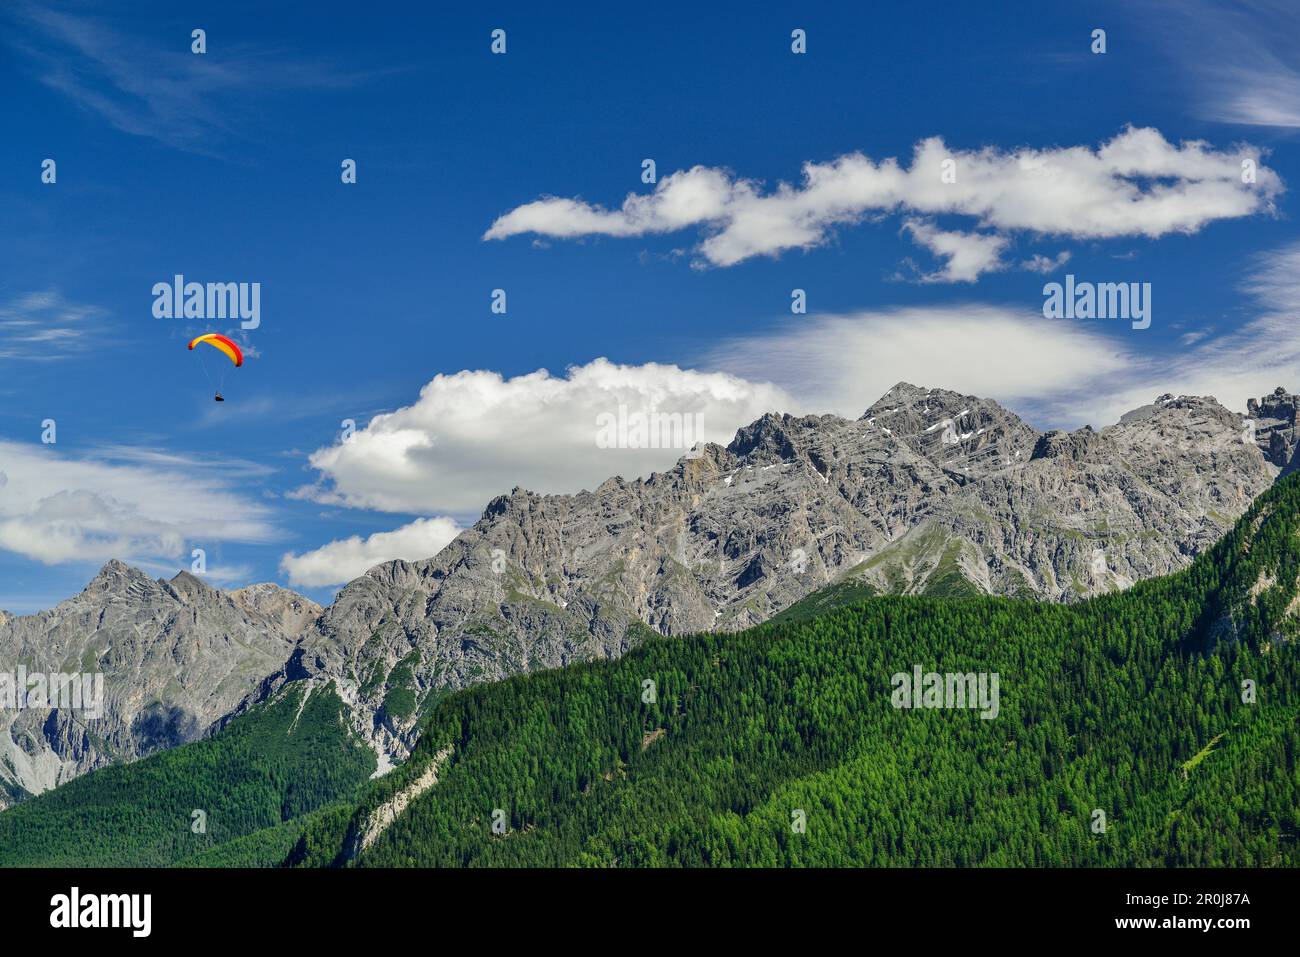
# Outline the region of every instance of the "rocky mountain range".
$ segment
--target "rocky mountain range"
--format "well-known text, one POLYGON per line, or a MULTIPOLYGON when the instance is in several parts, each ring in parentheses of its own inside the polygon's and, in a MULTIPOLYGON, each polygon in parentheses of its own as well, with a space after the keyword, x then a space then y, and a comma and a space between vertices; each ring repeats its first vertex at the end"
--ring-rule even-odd
POLYGON ((302 634, 322 613, 319 604, 270 583, 223 593, 185 571, 164 582, 117 561, 109 561, 80 594, 43 613, 0 618, 0 669, 55 674, 104 674, 102 716, 92 717, 83 709, 35 707, 0 711, 0 799, 6 803, 26 793, 37 793, 107 763, 130 759, 198 739, 258 689, 266 676, 282 666, 302 634))
POLYGON ((491 501, 479 521, 433 558, 382 563, 345 587, 328 609, 272 584, 221 593, 187 573, 159 582, 116 561, 108 564, 82 594, 36 616, 0 616, 0 660, 47 670, 101 670, 106 676, 106 716, 90 723, 60 711, 0 711, 0 781, 12 798, 45 789, 94 767, 194 739, 293 681, 334 682, 385 767, 409 754, 419 713, 447 690, 585 659, 618 656, 648 635, 748 628, 823 588, 846 583, 874 592, 952 595, 986 593, 1070 602, 1181 568, 1222 534, 1279 474, 1296 466, 1298 396, 1279 390, 1236 415, 1211 398, 1165 395, 1100 430, 1039 432, 994 401, 899 383, 860 417, 767 415, 739 431, 729 446, 699 446, 668 471, 631 481, 616 477, 576 495, 539 495, 518 488, 491 501))

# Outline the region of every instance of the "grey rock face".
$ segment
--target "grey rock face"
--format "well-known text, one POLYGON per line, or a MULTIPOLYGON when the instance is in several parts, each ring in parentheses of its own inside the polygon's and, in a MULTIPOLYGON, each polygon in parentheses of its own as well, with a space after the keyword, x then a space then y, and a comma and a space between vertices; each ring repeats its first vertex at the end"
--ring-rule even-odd
POLYGON ((1280 386, 1271 394, 1259 400, 1248 399, 1248 416, 1254 427, 1256 440, 1268 461, 1288 473, 1297 467, 1296 445, 1299 438, 1297 424, 1297 408, 1300 403, 1300 395, 1290 394, 1280 386))
POLYGON ((1219 537, 1279 471, 1244 434, 1242 419, 1208 398, 1164 396, 1106 429, 1040 433, 995 402, 902 383, 854 421, 834 416, 769 415, 740 430, 729 446, 706 445, 668 471, 635 482, 617 478, 575 495, 538 495, 519 489, 493 500, 480 520, 432 559, 381 564, 345 588, 303 642, 298 662, 304 673, 349 681, 359 707, 372 713, 386 749, 401 757, 418 712, 386 713, 390 695, 427 702, 433 692, 584 659, 618 656, 651 631, 667 635, 753 626, 815 590, 851 577, 890 593, 1026 595, 1054 601, 1075 600, 1179 569, 1219 537))
POLYGON ((259 585, 225 594, 184 571, 169 581, 153 580, 137 569, 109 561, 81 594, 39 614, 0 618, 0 672, 102 674, 103 708, 100 718, 83 709, 49 706, 0 711, 0 782, 35 794, 103 764, 131 759, 198 738, 233 709, 290 655, 299 632, 320 614, 319 605, 275 585, 259 585))

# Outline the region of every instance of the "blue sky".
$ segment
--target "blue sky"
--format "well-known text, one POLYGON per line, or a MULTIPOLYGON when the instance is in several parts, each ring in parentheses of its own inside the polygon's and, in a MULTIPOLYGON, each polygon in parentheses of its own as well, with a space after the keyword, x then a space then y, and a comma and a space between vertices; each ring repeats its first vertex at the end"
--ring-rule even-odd
POLYGON ((430 7, 244 3, 16 3, 0 14, 0 81, 5 86, 0 210, 0 608, 27 613, 75 593, 109 556, 169 577, 202 547, 215 585, 274 580, 322 600, 372 561, 429 554, 511 486, 561 493, 671 465, 684 450, 596 448, 593 417, 621 406, 704 413, 708 438, 719 441, 766 409, 858 415, 898 379, 996 397, 1039 427, 1101 426, 1160 392, 1213 393, 1232 410, 1277 385, 1300 390, 1294 320, 1300 304, 1291 191, 1300 161, 1300 59, 1290 43, 1300 22, 1281 5, 997 4, 945 11, 836 9, 830 4, 769 5, 722 13, 691 5, 539 12, 535 5, 501 5, 468 16, 430 7), (1152 325, 1042 318, 1043 285, 1069 274, 1088 281, 1151 283, 1152 325), (151 288, 179 273, 194 281, 261 283, 261 326, 153 317, 151 288), (242 340, 249 355, 217 405, 186 341, 210 330, 242 340), (804 163, 830 165, 861 153, 862 177, 846 177, 847 209, 806 189, 804 163), (961 199, 934 190, 931 158, 954 156, 961 199), (1249 189, 1225 175, 1243 155, 1258 159, 1259 180, 1249 189), (1023 189, 1026 149, 1057 178, 1023 189), (881 163, 895 157, 906 176, 884 189, 881 163), (807 291, 808 314, 790 314, 794 288, 807 291), (339 181, 344 158, 357 160, 357 184, 339 181), (506 55, 489 52, 494 28, 506 30, 506 55), (190 52, 192 29, 206 30, 207 53, 190 52), (807 31, 807 53, 791 52, 792 29, 807 31), (640 181, 644 158, 655 159, 658 184, 640 181), (1106 53, 1090 52, 1092 29, 1106 30, 1106 53), (41 183, 43 159, 57 161, 57 183, 41 183), (506 290, 507 313, 491 313, 492 290, 506 290), (360 430, 350 445, 338 444, 343 419, 360 430), (45 419, 57 423, 57 443, 40 442, 45 419), (764 202, 786 183, 790 203, 764 202))

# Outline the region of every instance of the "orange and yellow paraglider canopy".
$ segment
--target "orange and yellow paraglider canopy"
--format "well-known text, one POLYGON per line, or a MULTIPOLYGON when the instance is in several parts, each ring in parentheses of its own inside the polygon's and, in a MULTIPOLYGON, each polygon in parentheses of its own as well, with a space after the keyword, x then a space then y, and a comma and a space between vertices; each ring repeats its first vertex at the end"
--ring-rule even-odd
POLYGON ((188 345, 189 350, 193 350, 199 343, 207 343, 220 351, 228 357, 236 367, 243 366, 243 355, 238 345, 226 336, 214 333, 209 333, 194 338, 188 345))

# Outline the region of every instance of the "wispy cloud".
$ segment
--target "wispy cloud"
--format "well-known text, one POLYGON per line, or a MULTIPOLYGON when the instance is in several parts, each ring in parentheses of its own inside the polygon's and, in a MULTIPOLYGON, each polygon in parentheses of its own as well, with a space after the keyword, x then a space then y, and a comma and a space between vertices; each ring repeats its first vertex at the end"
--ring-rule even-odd
POLYGON ((255 422, 272 416, 278 423, 295 422, 310 419, 318 421, 331 420, 341 427, 341 417, 350 417, 355 421, 359 421, 385 409, 378 407, 384 395, 380 388, 350 390, 345 388, 331 388, 327 394, 316 393, 300 395, 246 394, 241 391, 238 402, 217 407, 211 402, 204 403, 204 412, 192 423, 201 428, 227 428, 235 421, 255 422))
POLYGON ((245 458, 226 456, 218 457, 178 453, 150 447, 122 445, 101 445, 88 452, 84 458, 88 460, 109 463, 124 463, 155 468, 204 470, 218 470, 226 480, 264 478, 277 472, 274 467, 245 458))
POLYGON ((92 455, 74 456, 61 453, 56 446, 0 441, 0 548, 47 564, 120 558, 143 564, 169 564, 188 554, 189 547, 212 548, 224 542, 267 543, 278 537, 269 508, 243 493, 227 472, 181 456, 104 448, 92 455))
POLYGON ((1139 368, 1141 358, 1119 341, 1081 323, 1047 320, 1030 309, 979 303, 878 309, 838 315, 814 315, 796 324, 786 323, 723 343, 704 358, 704 364, 729 371, 739 377, 764 376, 798 399, 798 413, 836 413, 854 419, 899 380, 998 399, 1018 411, 1044 412, 1037 423, 1058 425, 1087 414, 1072 406, 1077 397, 1093 395, 1104 383, 1123 382, 1139 368), (1064 398, 1067 410, 1062 416, 1056 400, 1064 398))
POLYGON ((1050 257, 1039 254, 1035 254, 1028 259, 1020 262, 1020 269, 1041 274, 1050 274, 1065 266, 1073 256, 1069 251, 1062 251, 1054 257, 1050 257))
POLYGON ((56 361, 77 356, 89 350, 94 339, 91 335, 108 312, 99 307, 69 302, 56 291, 28 293, 0 304, 0 360, 56 361))
POLYGON ((61 8, 18 1, 6 5, 9 23, 0 36, 24 56, 43 82, 123 132, 160 141, 180 150, 217 157, 227 151, 218 144, 245 139, 251 134, 246 125, 256 113, 243 107, 274 92, 349 88, 378 74, 347 72, 287 51, 258 49, 243 45, 213 44, 205 55, 189 52, 189 27, 178 31, 169 46, 118 30, 109 14, 94 16, 61 8))
POLYGON ((1136 8, 1171 45, 1174 58, 1189 72, 1199 113, 1208 120, 1252 126, 1300 128, 1300 10, 1292 0, 1239 0, 1231 5, 1203 0, 1181 0, 1136 8))
POLYGON ((1165 392, 1213 396, 1233 411, 1244 412, 1247 398, 1269 393, 1277 386, 1300 391, 1300 341, 1295 332, 1300 310, 1300 242, 1262 255, 1242 282, 1241 291, 1253 301, 1254 315, 1230 332, 1218 334, 1212 326, 1182 337, 1179 350, 1155 351, 1143 335, 1108 335, 1089 322, 1045 319, 1035 310, 975 303, 814 316, 795 326, 785 324, 722 344, 704 362, 742 377, 761 376, 798 398, 800 409, 855 416, 899 379, 999 399, 1040 427, 1103 426, 1165 392))

